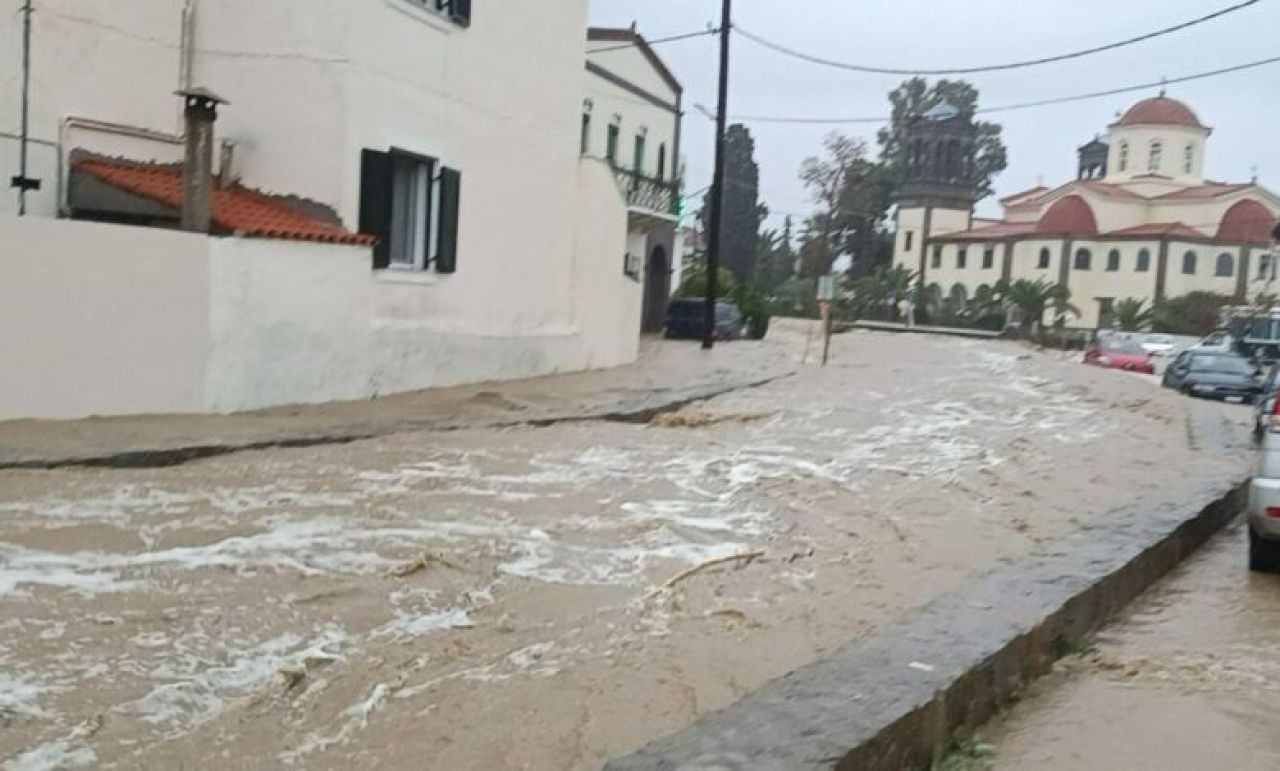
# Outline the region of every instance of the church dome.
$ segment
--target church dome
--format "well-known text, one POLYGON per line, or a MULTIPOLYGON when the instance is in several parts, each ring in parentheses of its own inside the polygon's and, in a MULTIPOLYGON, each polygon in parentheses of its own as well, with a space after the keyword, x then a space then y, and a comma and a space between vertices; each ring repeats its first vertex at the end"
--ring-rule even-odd
POLYGON ((1178 125, 1206 129, 1193 110, 1181 101, 1163 95, 1143 100, 1131 106, 1114 126, 1147 125, 1178 125))

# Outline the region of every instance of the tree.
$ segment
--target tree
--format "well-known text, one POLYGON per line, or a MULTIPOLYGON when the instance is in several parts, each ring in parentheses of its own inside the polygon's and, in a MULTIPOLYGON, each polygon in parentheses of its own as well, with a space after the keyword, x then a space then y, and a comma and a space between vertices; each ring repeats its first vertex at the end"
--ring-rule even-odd
MULTIPOLYGON (((914 116, 922 115, 945 101, 958 109, 962 119, 974 120, 978 105, 979 91, 966 81, 942 79, 930 85, 926 79, 916 77, 904 82, 889 94, 892 109, 890 126, 879 130, 877 137, 881 150, 881 160, 892 172, 891 179, 902 179, 902 149, 908 122, 914 116)), ((975 183, 979 200, 993 194, 993 178, 1007 167, 1007 151, 1001 137, 1002 129, 999 124, 987 121, 974 121, 976 140, 974 164, 975 183)))
POLYGON ((1143 299, 1123 298, 1115 302, 1112 309, 1113 317, 1120 330, 1125 331, 1139 331, 1148 326, 1152 319, 1152 310, 1143 299))
POLYGON ((1052 303, 1062 314, 1069 313, 1077 317, 1081 315, 1079 310, 1070 303, 1070 291, 1065 287, 1040 278, 1036 280, 1020 279, 1011 282, 1003 278, 995 287, 994 293, 1013 306, 1019 311, 1020 327, 1024 334, 1033 324, 1042 322, 1046 310, 1052 303))
MULTIPOLYGON (((755 145, 749 130, 743 124, 733 124, 727 128, 725 139, 725 188, 722 206, 720 240, 720 265, 728 269, 741 281, 750 281, 753 275, 759 231, 769 209, 759 202, 759 167, 754 157, 755 145)), ((712 189, 707 192, 698 217, 705 232, 709 223, 712 195, 716 192, 712 189)))
POLYGON ((905 299, 911 294, 918 279, 918 275, 901 266, 889 269, 882 267, 867 275, 855 278, 847 278, 842 284, 848 298, 846 303, 855 317, 896 318, 897 303, 905 299))
POLYGON ((795 256, 790 243, 790 218, 788 218, 782 234, 774 230, 763 231, 759 238, 755 263, 755 273, 751 280, 752 287, 765 294, 772 294, 775 289, 793 277, 795 268, 795 256))
POLYGON ((1153 328, 1157 331, 1174 334, 1201 336, 1208 334, 1217 329, 1220 308, 1234 304, 1234 297, 1227 295, 1204 291, 1194 291, 1185 295, 1157 302, 1152 313, 1153 328))
POLYGON ((833 132, 824 139, 824 156, 807 158, 801 166, 800 177, 821 209, 809 220, 814 242, 809 263, 804 265, 806 275, 828 274, 838 255, 849 254, 852 258, 852 273, 867 276, 892 253, 884 226, 892 200, 892 176, 885 166, 870 160, 866 142, 833 132))

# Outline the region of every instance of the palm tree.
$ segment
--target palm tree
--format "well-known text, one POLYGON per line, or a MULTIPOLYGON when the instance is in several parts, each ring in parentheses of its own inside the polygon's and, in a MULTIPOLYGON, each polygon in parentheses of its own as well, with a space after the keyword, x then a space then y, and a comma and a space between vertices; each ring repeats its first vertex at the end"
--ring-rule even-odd
POLYGON ((846 284, 846 288, 850 296, 850 304, 855 314, 860 316, 886 309, 893 316, 893 307, 897 302, 906 298, 910 294, 917 279, 916 274, 901 266, 890 269, 880 268, 868 275, 857 278, 846 284))
POLYGON ((1033 322, 1042 322, 1045 311, 1051 303, 1060 315, 1071 314, 1077 317, 1081 315, 1079 310, 1070 303, 1070 291, 1064 286, 1050 282, 1042 278, 1036 280, 1020 279, 1011 282, 1003 278, 996 286, 996 293, 1003 297, 1019 311, 1021 331, 1026 333, 1033 322))
POLYGON ((1112 308, 1113 318, 1121 331, 1139 331, 1149 326, 1152 320, 1153 313, 1151 307, 1147 306, 1145 300, 1132 298, 1123 298, 1115 302, 1112 308))

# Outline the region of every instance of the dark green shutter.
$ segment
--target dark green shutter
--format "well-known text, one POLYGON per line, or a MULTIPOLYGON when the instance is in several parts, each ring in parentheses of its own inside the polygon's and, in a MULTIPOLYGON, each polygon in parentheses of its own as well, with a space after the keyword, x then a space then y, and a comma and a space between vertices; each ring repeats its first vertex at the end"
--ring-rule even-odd
POLYGON ((365 149, 362 153, 359 219, 359 232, 377 237, 373 252, 373 268, 380 269, 388 267, 390 260, 392 205, 392 159, 389 153, 365 149))
POLYGON ((436 270, 441 273, 455 273, 457 263, 461 173, 454 169, 442 168, 440 182, 439 224, 438 247, 436 262, 436 270))
POLYGON ((469 26, 471 18, 471 0, 451 0, 450 15, 453 21, 464 26, 469 26))

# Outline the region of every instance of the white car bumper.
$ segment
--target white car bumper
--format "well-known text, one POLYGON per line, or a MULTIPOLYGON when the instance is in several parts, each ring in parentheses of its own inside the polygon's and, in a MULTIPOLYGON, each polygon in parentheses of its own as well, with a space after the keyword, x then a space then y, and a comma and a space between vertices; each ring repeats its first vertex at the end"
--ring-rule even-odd
POLYGON ((1263 538, 1280 540, 1280 478, 1255 477, 1250 484, 1248 511, 1249 524, 1252 531, 1263 538))

